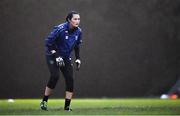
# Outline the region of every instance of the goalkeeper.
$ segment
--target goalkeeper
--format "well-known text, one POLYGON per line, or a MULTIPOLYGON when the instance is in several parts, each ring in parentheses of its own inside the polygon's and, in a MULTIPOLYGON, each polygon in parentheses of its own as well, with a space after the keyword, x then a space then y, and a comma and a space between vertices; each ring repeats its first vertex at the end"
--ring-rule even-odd
POLYGON ((73 67, 71 61, 71 53, 74 49, 75 53, 75 58, 76 58, 75 62, 77 67, 77 70, 79 70, 81 62, 79 53, 80 51, 80 44, 82 41, 81 35, 82 35, 81 29, 79 27, 80 20, 80 16, 78 12, 73 11, 69 13, 68 12, 65 23, 63 23, 55 27, 45 40, 46 56, 47 63, 50 73, 50 78, 45 89, 44 96, 41 103, 40 104, 41 109, 43 110, 47 110, 47 104, 49 96, 52 95, 53 90, 55 87, 59 78, 59 75, 60 71, 61 71, 65 79, 66 90, 65 91, 65 99, 64 110, 69 111, 73 111, 70 107, 71 100, 73 95, 73 91, 74 85, 73 87, 74 82, 73 77, 73 67))

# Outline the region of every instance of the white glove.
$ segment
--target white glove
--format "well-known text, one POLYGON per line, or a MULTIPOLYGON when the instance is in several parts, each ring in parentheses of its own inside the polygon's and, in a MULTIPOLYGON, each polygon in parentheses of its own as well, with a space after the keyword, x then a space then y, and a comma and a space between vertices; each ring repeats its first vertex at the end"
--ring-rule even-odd
POLYGON ((51 50, 51 54, 55 54, 57 52, 55 50, 51 50))
POLYGON ((76 70, 79 70, 80 68, 81 63, 80 59, 76 59, 75 61, 76 65, 76 70))
POLYGON ((65 64, 63 58, 59 57, 57 57, 56 60, 57 65, 61 67, 65 66, 65 64))

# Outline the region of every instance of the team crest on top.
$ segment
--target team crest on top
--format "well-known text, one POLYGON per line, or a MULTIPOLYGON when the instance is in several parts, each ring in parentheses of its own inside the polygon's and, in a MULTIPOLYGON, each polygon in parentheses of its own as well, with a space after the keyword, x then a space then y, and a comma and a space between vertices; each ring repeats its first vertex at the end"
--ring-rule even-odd
POLYGON ((78 38, 78 36, 75 36, 75 40, 79 39, 78 38))
POLYGON ((65 36, 65 39, 68 39, 68 36, 65 36))
POLYGON ((54 64, 54 61, 52 60, 49 61, 50 64, 54 64))

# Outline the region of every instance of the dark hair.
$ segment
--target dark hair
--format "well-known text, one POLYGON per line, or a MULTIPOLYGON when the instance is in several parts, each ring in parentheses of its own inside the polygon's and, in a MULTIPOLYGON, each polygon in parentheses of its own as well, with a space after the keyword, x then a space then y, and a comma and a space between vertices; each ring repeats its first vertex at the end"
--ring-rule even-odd
POLYGON ((67 23, 69 19, 70 20, 71 20, 73 16, 73 14, 79 14, 79 13, 75 11, 70 11, 72 12, 69 12, 66 18, 67 23))

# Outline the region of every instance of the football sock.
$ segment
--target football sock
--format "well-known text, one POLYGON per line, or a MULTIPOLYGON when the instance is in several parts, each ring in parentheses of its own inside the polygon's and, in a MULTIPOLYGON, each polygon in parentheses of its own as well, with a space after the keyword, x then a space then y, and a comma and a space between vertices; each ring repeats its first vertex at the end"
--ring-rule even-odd
POLYGON ((48 101, 48 97, 50 96, 45 96, 42 98, 44 99, 42 100, 47 102, 48 101))
POLYGON ((70 107, 71 99, 65 99, 65 104, 64 108, 65 110, 69 108, 70 107))

